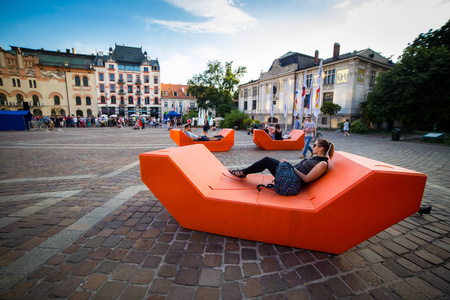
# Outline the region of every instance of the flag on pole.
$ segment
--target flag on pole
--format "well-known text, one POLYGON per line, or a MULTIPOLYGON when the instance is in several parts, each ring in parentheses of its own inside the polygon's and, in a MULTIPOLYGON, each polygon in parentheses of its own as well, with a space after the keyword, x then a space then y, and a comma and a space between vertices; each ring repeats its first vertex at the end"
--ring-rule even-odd
POLYGON ((320 106, 320 98, 321 90, 322 72, 322 66, 323 60, 320 61, 319 69, 319 73, 317 83, 318 86, 316 92, 314 108, 314 115, 316 119, 318 118, 320 106))
POLYGON ((284 116, 286 119, 287 115, 287 109, 288 93, 288 80, 285 80, 284 83, 285 103, 284 112, 284 116))
POLYGON ((296 117, 298 113, 298 104, 299 88, 299 79, 297 79, 296 82, 296 87, 294 99, 294 117, 296 117))
POLYGON ((189 114, 189 104, 186 109, 186 114, 189 114))
POLYGON ((173 109, 174 113, 175 111, 175 102, 172 103, 173 109))
POLYGON ((314 83, 314 79, 311 73, 310 91, 309 97, 307 101, 307 105, 305 113, 306 115, 311 114, 311 106, 313 105, 314 91, 313 85, 314 83))
POLYGON ((304 103, 306 95, 307 79, 306 81, 307 75, 306 77, 306 72, 305 70, 303 78, 302 91, 301 99, 300 104, 300 118, 302 118, 303 117, 304 103))

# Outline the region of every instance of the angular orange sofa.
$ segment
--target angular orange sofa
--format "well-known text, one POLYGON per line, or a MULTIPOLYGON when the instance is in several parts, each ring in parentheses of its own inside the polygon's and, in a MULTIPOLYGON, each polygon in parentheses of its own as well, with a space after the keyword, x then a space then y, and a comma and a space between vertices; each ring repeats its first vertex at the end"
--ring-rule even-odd
POLYGON ((170 136, 173 141, 180 147, 189 145, 202 144, 206 146, 211 152, 228 151, 233 147, 234 143, 234 129, 223 129, 216 135, 222 135, 225 137, 219 141, 193 141, 185 134, 183 130, 177 129, 171 129, 170 132, 170 136))
POLYGON ((250 240, 340 254, 411 215, 419 210, 426 182, 426 175, 420 173, 351 154, 337 151, 330 163, 328 172, 320 179, 303 187, 297 196, 279 196, 271 189, 263 189, 259 193, 256 185, 270 183, 273 179, 272 175, 252 174, 243 179, 232 176, 215 156, 201 144, 140 154, 141 179, 172 215, 184 228, 250 240))
POLYGON ((293 129, 289 135, 291 139, 281 140, 274 140, 263 130, 253 130, 253 142, 260 148, 266 150, 300 150, 304 148, 304 131, 293 129))

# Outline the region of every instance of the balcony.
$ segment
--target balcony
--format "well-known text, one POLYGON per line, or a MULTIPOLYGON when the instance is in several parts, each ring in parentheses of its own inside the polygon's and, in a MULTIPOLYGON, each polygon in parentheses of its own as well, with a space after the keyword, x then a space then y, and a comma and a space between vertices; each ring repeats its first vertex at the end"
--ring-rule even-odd
POLYGON ((138 90, 134 93, 137 95, 141 95, 141 91, 139 90, 138 90))
POLYGON ((118 94, 121 95, 125 95, 125 94, 124 90, 119 90, 118 94))
POLYGON ((125 82, 123 79, 119 79, 118 82, 119 85, 123 85, 125 82))
POLYGON ((122 101, 118 104, 121 106, 126 106, 125 102, 123 101, 122 101))
POLYGON ((135 84, 138 86, 142 84, 141 79, 140 81, 139 79, 135 81, 135 84))

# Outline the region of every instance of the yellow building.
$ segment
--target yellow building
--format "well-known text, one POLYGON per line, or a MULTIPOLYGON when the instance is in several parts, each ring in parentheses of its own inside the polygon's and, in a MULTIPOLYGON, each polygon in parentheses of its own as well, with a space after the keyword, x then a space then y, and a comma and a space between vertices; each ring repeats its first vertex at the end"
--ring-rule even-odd
POLYGON ((75 54, 75 49, 63 51, 50 51, 43 49, 32 49, 13 47, 8 52, 0 47, 0 110, 29 110, 33 115, 46 116, 66 116, 71 115, 84 117, 97 114, 97 98, 95 86, 95 71, 93 67, 94 55, 75 54))

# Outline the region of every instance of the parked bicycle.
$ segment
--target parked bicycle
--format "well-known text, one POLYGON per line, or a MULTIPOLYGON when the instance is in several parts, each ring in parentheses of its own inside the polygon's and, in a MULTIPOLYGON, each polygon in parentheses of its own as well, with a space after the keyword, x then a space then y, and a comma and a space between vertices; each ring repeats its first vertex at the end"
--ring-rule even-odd
POLYGON ((33 121, 29 121, 28 124, 30 130, 39 130, 44 131, 48 130, 48 126, 41 120, 31 120, 33 121))

